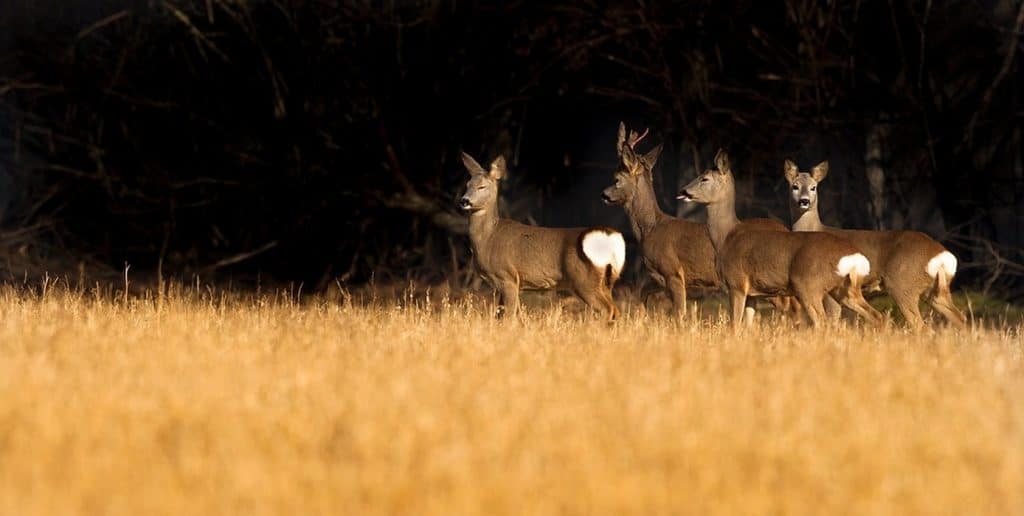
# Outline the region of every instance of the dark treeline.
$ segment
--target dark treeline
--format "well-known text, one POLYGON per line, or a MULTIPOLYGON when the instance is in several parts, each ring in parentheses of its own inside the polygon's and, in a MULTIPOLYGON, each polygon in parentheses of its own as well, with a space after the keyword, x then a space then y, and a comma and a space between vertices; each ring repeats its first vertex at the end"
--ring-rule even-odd
POLYGON ((256 276, 321 288, 336 281, 468 281, 464 219, 453 208, 466 176, 457 154, 464 149, 484 162, 504 153, 512 171, 502 193, 506 215, 546 225, 610 224, 628 230, 621 210, 601 204, 599 196, 617 164, 614 148, 617 121, 652 129, 646 144, 663 141, 667 149, 655 173, 664 209, 699 219, 702 210, 676 205, 675 189, 704 168, 718 147, 730 149, 740 177, 740 213, 789 219, 781 162, 788 156, 805 168, 827 158, 832 170, 822 189, 825 222, 850 227, 913 228, 929 232, 961 256, 960 283, 1018 299, 1024 294, 1024 151, 1021 132, 1024 5, 1018 0, 934 2, 930 0, 675 2, 378 2, 202 0, 41 2, 16 0, 0 16, 0 256, 6 276, 21 277, 14 260, 26 256, 53 269, 56 255, 112 272, 130 262, 133 271, 249 281, 256 276))

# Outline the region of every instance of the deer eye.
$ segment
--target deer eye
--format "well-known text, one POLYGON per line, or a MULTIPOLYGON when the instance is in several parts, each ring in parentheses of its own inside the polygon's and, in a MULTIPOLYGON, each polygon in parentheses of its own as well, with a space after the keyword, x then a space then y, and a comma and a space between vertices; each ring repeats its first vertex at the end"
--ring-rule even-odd
POLYGON ((483 190, 487 187, 483 186, 480 186, 475 189, 477 190, 483 190))
POLYGON ((794 192, 799 190, 799 186, 793 184, 792 189, 794 192))
POLYGON ((710 180, 709 177, 705 176, 701 178, 701 182, 708 182, 710 180))
POLYGON ((814 192, 815 190, 816 192, 816 187, 814 186, 813 185, 810 189, 810 191, 814 192))

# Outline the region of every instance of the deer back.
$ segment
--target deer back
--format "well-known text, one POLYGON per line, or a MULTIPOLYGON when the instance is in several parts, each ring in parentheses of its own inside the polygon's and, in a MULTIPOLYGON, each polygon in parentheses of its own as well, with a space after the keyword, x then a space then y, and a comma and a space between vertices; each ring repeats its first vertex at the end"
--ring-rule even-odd
POLYGON ((842 279, 836 272, 836 267, 840 259, 858 252, 852 244, 836 236, 820 232, 785 232, 766 229, 742 223, 729 234, 719 254, 719 265, 723 279, 728 284, 734 286, 747 281, 751 291, 763 294, 779 295, 788 293, 795 276, 810 277, 824 285, 835 286, 841 283, 842 279))
POLYGON ((931 280, 926 271, 927 263, 939 254, 945 251, 945 247, 927 235, 918 231, 854 230, 830 229, 829 232, 846 239, 868 258, 872 266, 868 281, 876 281, 880 279, 887 282, 891 282, 898 277, 900 282, 909 282, 917 284, 930 284, 931 280))
POLYGON ((586 228, 552 228, 531 226, 507 219, 501 219, 488 239, 475 252, 478 265, 484 275, 494 278, 516 278, 523 288, 535 288, 540 289, 553 288, 564 283, 570 269, 578 271, 592 266, 583 257, 579 241, 586 228))

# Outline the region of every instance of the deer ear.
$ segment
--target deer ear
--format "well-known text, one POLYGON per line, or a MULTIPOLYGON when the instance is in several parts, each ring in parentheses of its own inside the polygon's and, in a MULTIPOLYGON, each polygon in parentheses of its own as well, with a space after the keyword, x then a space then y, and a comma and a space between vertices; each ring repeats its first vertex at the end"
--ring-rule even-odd
POLYGON ((811 173, 812 178, 817 182, 821 182, 828 174, 829 166, 827 160, 823 161, 812 168, 811 173))
POLYGON ((500 180, 504 178, 507 174, 507 170, 505 158, 502 156, 498 156, 491 164, 490 172, 489 173, 489 177, 494 180, 500 180))
POLYGON ((623 155, 624 151, 626 147, 626 128, 624 122, 620 122, 618 130, 618 134, 617 151, 620 156, 623 155))
POLYGON ((792 161, 786 158, 784 165, 784 173, 786 178, 789 183, 795 182, 799 173, 798 166, 792 161))
POLYGON ((462 160, 465 167, 470 173, 472 175, 482 175, 486 173, 486 172, 478 162, 472 157, 468 154, 462 151, 461 156, 462 160))
POLYGON ((731 166, 729 157, 727 153, 724 149, 719 149, 715 157, 715 163, 717 168, 720 173, 731 173, 731 166))
POLYGON ((663 148, 663 144, 659 144, 644 155, 642 159, 648 170, 652 170, 656 164, 661 152, 663 148))

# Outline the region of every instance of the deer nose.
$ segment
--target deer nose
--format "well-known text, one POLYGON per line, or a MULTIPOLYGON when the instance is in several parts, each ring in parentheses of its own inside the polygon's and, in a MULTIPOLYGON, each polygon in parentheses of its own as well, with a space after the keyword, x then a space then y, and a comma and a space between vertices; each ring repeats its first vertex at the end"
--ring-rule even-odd
POLYGON ((464 197, 462 198, 461 198, 458 204, 459 208, 465 210, 469 209, 471 206, 471 204, 468 198, 464 197))
POLYGON ((612 200, 611 198, 608 194, 607 192, 602 192, 601 197, 604 202, 608 204, 612 204, 612 200))
POLYGON ((810 205, 810 199, 808 198, 800 198, 799 201, 799 206, 802 208, 808 208, 810 205))
POLYGON ((683 191, 680 191, 676 198, 676 199, 681 200, 688 202, 692 201, 693 199, 692 195, 686 190, 681 190, 683 191))

